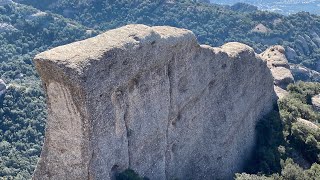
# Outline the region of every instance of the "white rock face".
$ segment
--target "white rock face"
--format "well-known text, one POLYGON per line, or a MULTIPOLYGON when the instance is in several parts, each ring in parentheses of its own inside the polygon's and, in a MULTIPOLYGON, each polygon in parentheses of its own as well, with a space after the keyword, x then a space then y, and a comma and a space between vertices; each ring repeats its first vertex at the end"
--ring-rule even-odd
POLYGON ((43 81, 48 99, 48 121, 45 144, 37 167, 33 179, 112 179, 115 173, 130 168, 138 173, 151 179, 231 179, 234 173, 242 170, 244 164, 249 157, 255 142, 255 126, 259 119, 271 110, 276 99, 273 87, 273 78, 265 62, 248 46, 238 43, 230 43, 218 48, 198 44, 194 34, 187 30, 170 27, 150 27, 142 25, 129 25, 86 40, 55 48, 36 56, 35 63, 43 81))
POLYGON ((6 83, 1 79, 0 80, 0 96, 4 95, 6 93, 7 87, 6 83))
POLYGON ((6 23, 0 23, 0 32, 10 31, 14 31, 17 30, 13 25, 6 23))

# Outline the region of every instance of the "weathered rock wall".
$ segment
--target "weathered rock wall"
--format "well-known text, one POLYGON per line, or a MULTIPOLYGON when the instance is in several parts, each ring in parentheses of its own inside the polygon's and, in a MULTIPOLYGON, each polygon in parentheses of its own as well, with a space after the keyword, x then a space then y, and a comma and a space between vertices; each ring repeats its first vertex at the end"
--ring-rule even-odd
POLYGON ((151 179, 202 179, 231 178, 234 173, 241 170, 255 143, 255 125, 260 118, 272 109, 275 99, 273 87, 273 78, 265 62, 248 46, 238 43, 230 43, 218 48, 198 44, 194 34, 187 30, 170 27, 150 27, 142 25, 129 25, 118 29, 112 30, 93 38, 52 49, 36 56, 35 63, 46 89, 48 100, 48 118, 45 144, 33 179, 111 179, 115 173, 130 168, 151 179))

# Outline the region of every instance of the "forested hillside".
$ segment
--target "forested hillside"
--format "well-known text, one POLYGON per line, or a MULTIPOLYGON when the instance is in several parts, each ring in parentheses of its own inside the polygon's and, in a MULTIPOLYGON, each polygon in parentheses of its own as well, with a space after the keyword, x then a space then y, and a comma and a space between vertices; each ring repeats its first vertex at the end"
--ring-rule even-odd
POLYGON ((255 180, 259 179, 294 180, 314 180, 320 178, 320 164, 319 166, 320 160, 319 156, 320 152, 320 130, 319 126, 320 120, 320 115, 319 110, 316 110, 312 102, 312 97, 314 97, 320 93, 320 83, 314 83, 299 82, 288 86, 289 95, 283 99, 279 100, 279 111, 274 111, 257 124, 257 130, 259 133, 257 146, 251 162, 249 162, 246 171, 248 173, 261 175, 237 174, 237 180, 255 180), (269 177, 265 175, 270 175, 269 177))
POLYGON ((6 177, 10 179, 24 179, 29 178, 33 171, 40 153, 43 140, 46 116, 45 101, 45 97, 41 88, 39 79, 33 66, 32 60, 34 55, 49 48, 68 43, 91 36, 93 32, 88 33, 88 29, 81 25, 54 14, 42 12, 36 9, 22 5, 17 4, 15 5, 0 6, 0 73, 1 77, 7 84, 7 91, 5 95, 0 97, 0 177, 6 177))
MULTIPOLYGON (((46 116, 44 95, 40 87, 40 81, 33 67, 32 58, 37 53, 53 47, 89 37, 106 30, 132 23, 138 23, 150 25, 167 25, 189 29, 195 33, 200 43, 219 46, 226 42, 235 41, 242 42, 254 47, 259 53, 271 45, 278 44, 285 46, 290 63, 301 64, 319 72, 320 50, 320 16, 313 15, 308 13, 300 13, 288 16, 268 12, 252 11, 241 12, 233 8, 227 8, 217 5, 199 3, 189 0, 138 0, 134 1, 128 0, 97 0, 93 1, 87 0, 78 1, 74 0, 16 0, 29 6, 13 3, 0 5, 0 75, 8 85, 7 93, 0 99, 0 177, 23 179, 30 177, 41 150, 46 116)), ((281 172, 280 158, 285 160, 287 157, 295 159, 294 152, 281 156, 278 150, 295 148, 295 144, 303 147, 311 143, 310 148, 315 151, 310 154, 302 152, 311 163, 320 161, 313 156, 319 155, 318 139, 318 132, 305 133, 307 137, 303 135, 295 137, 293 129, 299 129, 299 124, 294 124, 299 117, 316 122, 320 116, 315 112, 309 112, 310 106, 304 98, 305 93, 299 90, 296 94, 293 85, 290 90, 293 95, 280 102, 281 116, 273 115, 275 117, 274 124, 264 124, 260 125, 274 128, 279 134, 277 142, 265 142, 275 137, 272 133, 264 137, 263 143, 273 143, 272 149, 258 151, 264 159, 258 159, 260 165, 253 169, 248 165, 248 173, 255 173, 262 172, 266 174, 281 172), (313 139, 307 138, 310 134, 315 134, 313 139), (281 135, 282 129, 285 134, 281 135)), ((319 93, 317 89, 312 94, 319 93)), ((285 167, 284 161, 281 167, 285 167)))
POLYGON ((255 11, 249 11, 249 13, 243 13, 244 9, 240 7, 241 11, 217 5, 204 3, 197 3, 186 0, 180 0, 172 1, 164 0, 150 1, 142 0, 132 1, 128 0, 116 1, 111 0, 107 1, 98 0, 94 1, 82 0, 84 1, 64 0, 55 1, 22 0, 22 2, 32 5, 43 10, 49 10, 74 20, 84 25, 95 29, 104 30, 110 29, 132 23, 138 23, 150 25, 167 25, 189 29, 193 31, 197 36, 200 42, 214 46, 219 46, 226 42, 235 41, 242 42, 254 47, 260 53, 269 46, 276 44, 284 45, 286 47, 288 56, 290 62, 303 65, 315 70, 320 70, 317 63, 320 59, 320 17, 307 13, 300 13, 288 16, 278 14, 269 12, 255 11))
POLYGON ((319 11, 320 4, 320 0, 270 0, 266 1, 262 0, 211 0, 212 3, 232 5, 239 2, 252 4, 259 7, 259 9, 272 11, 274 12, 278 12, 282 14, 291 14, 299 12, 304 11, 316 14, 320 14, 320 9, 319 11))

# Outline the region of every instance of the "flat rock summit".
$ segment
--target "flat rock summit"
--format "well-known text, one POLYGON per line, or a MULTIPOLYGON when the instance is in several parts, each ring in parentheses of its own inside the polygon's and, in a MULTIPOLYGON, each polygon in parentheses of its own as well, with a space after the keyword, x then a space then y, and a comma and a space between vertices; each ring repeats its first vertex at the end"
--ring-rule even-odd
POLYGON ((195 36, 191 31, 165 26, 150 27, 143 25, 129 25, 103 33, 95 37, 55 48, 37 55, 34 61, 43 82, 47 96, 48 116, 44 147, 33 178, 37 180, 58 179, 76 179, 105 180, 114 179, 116 174, 128 168, 132 169, 142 176, 155 180, 188 179, 231 179, 234 173, 241 171, 255 144, 255 126, 259 120, 271 110, 276 100, 274 89, 274 79, 267 63, 248 46, 243 44, 232 42, 219 47, 212 47, 205 45, 199 45, 195 36))

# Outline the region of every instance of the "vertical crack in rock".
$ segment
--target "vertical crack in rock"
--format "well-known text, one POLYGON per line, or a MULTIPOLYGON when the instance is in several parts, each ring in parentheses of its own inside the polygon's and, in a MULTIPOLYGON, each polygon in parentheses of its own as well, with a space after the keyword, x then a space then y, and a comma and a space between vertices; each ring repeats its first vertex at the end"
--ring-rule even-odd
POLYGON ((173 80, 173 73, 172 69, 174 66, 175 57, 173 56, 171 60, 169 60, 169 62, 167 66, 167 75, 169 87, 169 103, 168 109, 169 107, 167 122, 166 130, 165 143, 166 148, 164 156, 165 160, 164 162, 165 164, 165 175, 166 179, 168 179, 168 175, 167 171, 168 167, 166 166, 168 166, 167 162, 170 155, 170 148, 168 142, 168 133, 171 121, 172 116, 173 102, 172 92, 173 80))
POLYGON ((90 180, 92 179, 90 167, 91 167, 92 161, 94 157, 94 149, 91 153, 91 157, 88 164, 87 171, 88 171, 87 174, 87 179, 90 180))
MULTIPOLYGON (((131 134, 128 118, 128 107, 129 107, 127 94, 124 89, 126 88, 119 88, 119 87, 113 92, 112 97, 112 101, 114 108, 115 106, 116 111, 115 130, 116 134, 120 135, 123 134, 125 137, 125 145, 127 149, 128 164, 128 168, 132 167, 131 166, 131 162, 132 155, 131 157, 130 140, 130 132, 131 134), (124 128, 124 132, 122 133, 122 128, 124 128)), ((118 164, 116 164, 112 166, 118 166, 118 164)))
POLYGON ((130 150, 130 133, 131 133, 130 131, 129 124, 127 116, 128 116, 128 104, 123 105, 125 106, 124 112, 124 116, 123 120, 125 125, 126 131, 127 144, 128 152, 128 166, 131 167, 131 158, 132 158, 130 150))

